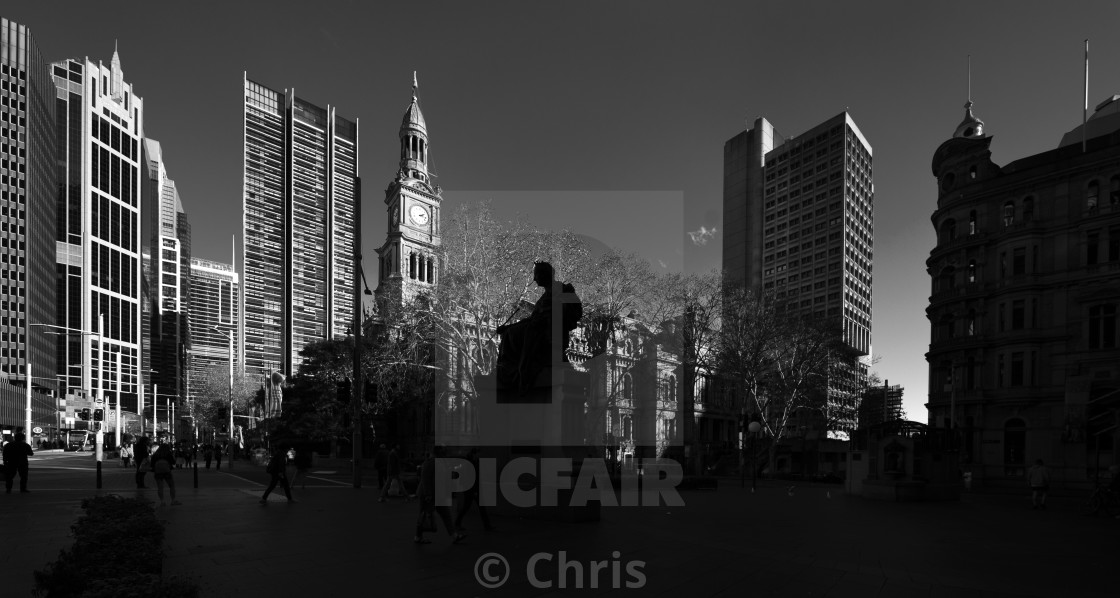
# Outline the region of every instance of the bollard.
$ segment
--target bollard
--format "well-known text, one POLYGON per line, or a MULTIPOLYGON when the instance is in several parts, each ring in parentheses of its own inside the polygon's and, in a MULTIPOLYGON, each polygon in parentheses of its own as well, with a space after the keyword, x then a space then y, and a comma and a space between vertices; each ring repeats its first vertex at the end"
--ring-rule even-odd
POLYGON ((194 488, 197 489, 198 487, 198 466, 197 462, 193 462, 193 478, 194 488))
POLYGON ((102 486, 102 462, 97 460, 96 465, 96 488, 101 490, 102 486))

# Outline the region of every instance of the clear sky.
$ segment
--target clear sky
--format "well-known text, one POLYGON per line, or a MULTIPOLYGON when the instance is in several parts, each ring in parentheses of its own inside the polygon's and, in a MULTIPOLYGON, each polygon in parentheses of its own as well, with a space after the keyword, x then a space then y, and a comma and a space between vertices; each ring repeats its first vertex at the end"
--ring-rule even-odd
POLYGON ((787 138, 847 109, 873 147, 875 194, 873 346, 880 376, 905 387, 905 406, 910 418, 925 421, 929 327, 924 314, 931 286, 923 264, 935 240, 930 220, 937 194, 930 167, 933 152, 961 122, 967 92, 966 57, 971 53, 973 109, 993 136, 993 158, 997 165, 1054 148, 1064 133, 1081 122, 1084 39, 1090 38, 1090 108, 1120 89, 1120 2, 1102 1, 780 2, 278 2, 8 2, 0 14, 30 27, 48 61, 78 55, 108 63, 117 39, 125 77, 144 99, 146 134, 162 142, 170 176, 175 179, 193 225, 193 255, 227 262, 231 235, 241 235, 241 74, 274 88, 294 87, 301 97, 360 120, 360 173, 363 179, 366 264, 384 238, 383 190, 397 171, 398 129, 411 92, 412 70, 419 71, 421 105, 428 123, 433 162, 447 205, 492 196, 502 207, 520 204, 527 217, 548 212, 548 197, 579 197, 587 235, 690 271, 718 267, 721 256, 722 143, 763 115, 787 138))

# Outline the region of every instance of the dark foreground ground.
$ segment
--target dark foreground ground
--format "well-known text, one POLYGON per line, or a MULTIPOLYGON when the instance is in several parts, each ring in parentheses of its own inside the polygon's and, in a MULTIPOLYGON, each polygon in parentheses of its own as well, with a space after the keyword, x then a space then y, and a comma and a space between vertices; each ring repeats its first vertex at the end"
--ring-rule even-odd
MULTIPOLYGON (((1120 521, 1086 516, 1081 498, 1053 498, 1047 511, 1032 511, 1026 497, 966 495, 960 502, 915 504, 874 502, 844 495, 840 486, 808 485, 762 482, 756 493, 739 488, 738 480, 721 480, 720 490, 682 492, 686 507, 604 508, 601 522, 573 524, 528 519, 507 513, 493 515, 496 532, 485 533, 474 510, 464 523, 470 536, 454 546, 442 529, 427 546, 412 543, 417 504, 399 499, 377 504, 372 477, 361 491, 351 487, 349 472, 326 465, 313 470, 306 489, 296 488, 297 504, 287 504, 281 493, 264 506, 257 504, 268 476, 241 460, 223 471, 200 470, 197 490, 188 471, 176 471, 181 506, 156 508, 167 524, 164 575, 190 575, 203 587, 203 596, 327 596, 342 593, 358 596, 563 596, 599 595, 687 597, 714 596, 893 596, 912 597, 1113 596, 1120 521), (525 571, 532 561, 534 580, 525 571)), ((87 455, 44 453, 33 458, 31 494, 0 495, 0 596, 30 596, 33 570, 55 559, 60 549, 70 545, 69 527, 80 514, 80 499, 95 495, 92 459, 87 455)), ((156 499, 155 489, 135 490, 130 472, 106 462, 102 492, 156 499)))

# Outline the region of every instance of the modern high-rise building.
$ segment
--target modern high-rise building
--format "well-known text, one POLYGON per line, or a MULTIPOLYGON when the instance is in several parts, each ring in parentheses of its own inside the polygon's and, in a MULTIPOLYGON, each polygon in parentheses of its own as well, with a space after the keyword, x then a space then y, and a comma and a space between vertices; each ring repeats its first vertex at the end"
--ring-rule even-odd
POLYGON ((301 361, 300 350, 309 342, 345 336, 350 329, 353 311, 353 262, 356 225, 356 178, 358 174, 358 123, 337 115, 333 107, 322 108, 296 96, 294 90, 276 91, 245 78, 244 83, 243 283, 242 336, 244 367, 258 374, 277 369, 286 376, 297 370, 301 361))
POLYGON ((154 139, 144 139, 142 152, 143 164, 141 243, 143 278, 141 282, 144 378, 157 386, 161 394, 185 397, 187 376, 187 352, 190 346, 190 331, 188 327, 190 270, 190 226, 174 180, 168 177, 161 144, 154 139))
POLYGON ((143 101, 124 80, 119 54, 115 50, 110 65, 76 58, 53 63, 52 71, 56 96, 58 178, 56 244, 57 291, 57 324, 68 329, 58 336, 57 371, 69 387, 89 390, 115 403, 119 395, 125 411, 136 412, 141 359, 141 196, 142 178, 143 101))
POLYGON ((1053 485, 1088 489, 1120 456, 1120 235, 1120 94, 1101 102, 1087 122, 1068 131, 1055 148, 999 166, 991 161, 992 136, 967 102, 963 121, 933 155, 932 173, 937 183, 936 209, 931 216, 937 239, 926 263, 932 286, 927 313, 931 335, 927 358, 929 369, 929 425, 958 431, 962 466, 978 485, 1022 487, 1027 469, 1039 458, 1049 467, 1053 485))
POLYGON ((865 366, 854 357, 871 353, 873 212, 872 148, 846 111, 797 136, 783 139, 766 119, 758 118, 752 127, 727 141, 724 150, 724 267, 729 279, 758 293, 769 294, 795 314, 839 323, 844 343, 852 348, 851 364, 829 381, 830 396, 845 403, 837 407, 850 415, 835 425, 847 429, 855 428, 855 403, 865 366))
MULTIPOLYGON (((189 322, 191 333, 191 344, 187 351, 189 380, 200 380, 215 368, 225 371, 230 363, 229 336, 234 339, 233 354, 234 363, 240 363, 240 348, 236 343, 239 324, 239 302, 240 290, 239 277, 233 265, 192 257, 190 264, 189 305, 189 322)), ((193 400, 195 395, 192 385, 187 396, 193 400)))
MULTIPOLYGON (((51 82, 49 64, 44 61, 32 34, 25 26, 0 18, 0 270, 0 376, 10 381, 26 380, 26 363, 31 362, 33 387, 56 389, 55 338, 43 324, 55 324, 55 283, 53 234, 56 209, 54 195, 57 188, 55 157, 54 86, 51 82)), ((53 404, 35 401, 33 423, 54 428, 56 421, 53 404)), ((10 405, 12 409, 0 408, 0 424, 22 426, 25 418, 23 406, 10 405)))

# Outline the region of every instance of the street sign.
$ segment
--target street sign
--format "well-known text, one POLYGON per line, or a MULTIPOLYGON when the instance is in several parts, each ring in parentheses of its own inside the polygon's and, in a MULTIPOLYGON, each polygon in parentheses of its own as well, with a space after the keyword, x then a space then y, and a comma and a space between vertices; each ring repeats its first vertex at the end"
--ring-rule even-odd
POLYGON ((32 428, 33 435, 34 434, 42 434, 43 432, 43 428, 38 426, 32 428))

